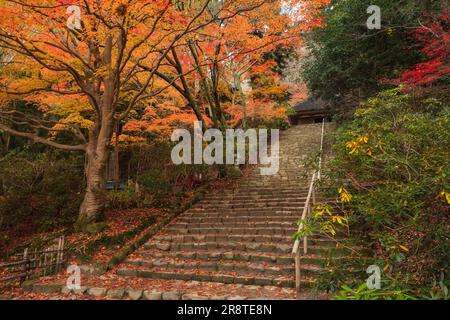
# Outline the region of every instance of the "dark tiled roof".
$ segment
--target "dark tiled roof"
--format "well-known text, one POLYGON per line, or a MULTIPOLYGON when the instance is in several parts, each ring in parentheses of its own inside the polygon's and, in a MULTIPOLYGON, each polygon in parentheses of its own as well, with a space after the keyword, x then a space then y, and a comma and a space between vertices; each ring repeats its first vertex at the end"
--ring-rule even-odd
POLYGON ((311 111, 318 111, 325 110, 330 108, 330 103, 320 98, 318 99, 314 99, 312 98, 308 100, 293 107, 296 112, 311 111))

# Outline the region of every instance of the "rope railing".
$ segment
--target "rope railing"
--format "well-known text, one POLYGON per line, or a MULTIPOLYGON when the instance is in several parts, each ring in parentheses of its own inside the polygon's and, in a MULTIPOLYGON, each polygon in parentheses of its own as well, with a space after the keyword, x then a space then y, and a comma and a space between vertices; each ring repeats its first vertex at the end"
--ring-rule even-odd
MULTIPOLYGON (((303 230, 305 226, 304 222, 305 222, 312 210, 312 208, 316 203, 315 187, 316 181, 321 180, 322 160, 324 139, 325 127, 325 119, 323 119, 322 128, 320 148, 320 156, 318 162, 318 169, 312 176, 306 201, 304 206, 297 233, 300 234, 303 230)), ((295 269, 296 287, 297 297, 299 298, 301 291, 301 251, 300 249, 301 239, 297 238, 294 243, 292 253, 294 255, 295 263, 295 269)), ((303 240, 303 253, 305 256, 308 252, 308 237, 304 235, 303 240)))

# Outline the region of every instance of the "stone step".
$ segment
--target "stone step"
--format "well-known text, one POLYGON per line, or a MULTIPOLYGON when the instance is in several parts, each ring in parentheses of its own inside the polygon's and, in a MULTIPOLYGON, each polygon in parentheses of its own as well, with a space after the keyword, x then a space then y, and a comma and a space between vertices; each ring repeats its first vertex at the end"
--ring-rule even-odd
POLYGON ((226 209, 218 210, 190 210, 182 215, 180 219, 185 218, 202 218, 200 219, 209 218, 231 218, 233 219, 242 217, 247 218, 247 217, 264 218, 270 220, 274 220, 278 217, 290 218, 293 221, 298 221, 300 218, 303 211, 303 207, 301 210, 289 208, 284 208, 275 210, 271 209, 267 210, 263 209, 259 209, 251 211, 247 210, 224 210, 226 209))
MULTIPOLYGON (((275 200, 262 200, 258 199, 238 200, 226 200, 206 201, 201 204, 198 204, 194 207, 199 208, 233 208, 242 208, 242 206, 251 204, 254 207, 266 207, 270 208, 285 207, 300 207, 304 206, 306 201, 306 196, 301 198, 293 199, 291 201, 275 200)), ((329 203, 333 200, 327 200, 323 198, 316 198, 317 203, 329 203)))
POLYGON ((305 191, 287 193, 283 194, 279 194, 274 191, 264 194, 255 192, 251 193, 244 190, 238 190, 233 193, 227 193, 219 194, 215 196, 210 196, 204 199, 205 202, 209 200, 213 201, 222 200, 245 200, 249 199, 270 200, 270 201, 277 200, 290 200, 290 199, 294 200, 300 198, 306 198, 307 194, 309 190, 303 190, 305 191))
MULTIPOLYGON (((295 287, 295 280, 291 277, 285 277, 281 276, 276 278, 264 276, 252 275, 241 275, 236 273, 230 272, 215 273, 211 272, 196 270, 195 271, 183 270, 172 271, 161 269, 149 268, 149 269, 137 267, 132 269, 119 269, 116 274, 127 277, 138 277, 154 279, 171 280, 196 281, 203 282, 213 282, 229 284, 255 285, 266 286, 274 286, 286 288, 291 288, 295 287)), ((303 279, 303 287, 311 287, 315 282, 312 278, 304 276, 303 279)))
POLYGON ((250 206, 249 202, 245 208, 243 204, 240 205, 224 204, 204 204, 195 206, 193 209, 205 210, 214 209, 219 210, 224 209, 229 210, 238 209, 242 211, 253 211, 262 208, 268 210, 286 209, 287 208, 300 209, 304 208, 305 202, 295 203, 285 203, 279 205, 275 204, 266 205, 255 202, 250 206))
POLYGON ((223 221, 231 221, 228 219, 242 219, 240 221, 248 220, 249 221, 253 221, 251 218, 262 221, 267 221, 279 219, 290 219, 287 221, 297 221, 301 215, 302 211, 285 209, 278 211, 273 211, 269 210, 265 212, 258 211, 252 212, 243 212, 227 211, 223 210, 219 211, 215 210, 189 212, 183 215, 179 219, 212 219, 216 221, 221 221, 218 219, 227 219, 223 221))
MULTIPOLYGON (((292 237, 288 236, 280 236, 272 235, 274 236, 260 235, 256 236, 252 235, 222 235, 218 234, 196 235, 167 235, 163 234, 154 237, 151 241, 154 242, 170 242, 179 243, 202 242, 235 242, 258 243, 269 243, 293 245, 292 237)), ((332 240, 324 238, 309 238, 309 244, 317 246, 328 247, 332 248, 336 247, 336 243, 332 240)))
POLYGON ((222 228, 218 227, 210 228, 188 228, 190 229, 182 228, 177 228, 170 226, 165 230, 167 234, 201 234, 208 234, 212 233, 225 234, 236 234, 265 235, 282 235, 291 236, 295 234, 299 229, 295 226, 289 229, 276 229, 268 227, 264 228, 260 227, 261 228, 222 228))
POLYGON ((266 201, 266 200, 270 201, 274 201, 279 200, 284 201, 301 199, 305 199, 307 194, 306 190, 304 194, 300 193, 296 193, 295 195, 280 195, 272 193, 273 194, 252 194, 254 195, 249 194, 244 191, 239 193, 216 195, 218 196, 211 196, 207 197, 204 201, 244 201, 251 200, 249 201, 255 200, 266 201))
MULTIPOLYGON (((245 203, 241 202, 232 203, 234 202, 210 203, 210 202, 197 205, 191 208, 190 211, 222 210, 226 210, 231 211, 238 209, 241 211, 253 211, 262 209, 266 211, 270 210, 275 212, 281 209, 283 210, 286 209, 304 209, 306 201, 290 202, 278 202, 278 204, 275 202, 259 202, 258 200, 254 200, 251 202, 249 201, 245 203)), ((333 207, 337 207, 337 203, 333 201, 316 201, 316 203, 327 204, 333 207)))
MULTIPOLYGON (((293 243, 281 243, 281 244, 269 242, 264 243, 262 242, 181 242, 183 243, 175 242, 165 242, 152 240, 144 245, 145 250, 158 250, 166 252, 183 251, 206 251, 210 250, 229 251, 235 251, 253 253, 271 253, 280 255, 292 253, 293 243)), ((319 243, 314 244, 310 243, 308 247, 308 252, 312 254, 318 254, 332 248, 329 246, 323 246, 319 243)), ((335 248, 336 252, 344 254, 347 252, 343 249, 335 248)))
POLYGON ((230 223, 253 222, 265 222, 269 221, 290 222, 295 222, 299 219, 290 215, 262 215, 240 216, 226 216, 222 215, 211 217, 204 215, 193 215, 184 215, 180 218, 177 219, 177 222, 182 223, 220 223, 226 222, 230 223))
POLYGON ((306 199, 307 193, 308 195, 308 190, 296 192, 296 191, 289 192, 283 193, 279 193, 275 190, 270 191, 270 190, 258 192, 259 191, 251 191, 243 189, 239 189, 225 194, 225 190, 222 194, 215 196, 210 196, 206 197, 203 201, 212 201, 243 200, 267 200, 271 201, 278 200, 286 201, 284 200, 306 199))
POLYGON ((241 228, 258 228, 262 227, 265 228, 269 227, 272 228, 287 228, 298 225, 292 220, 287 222, 285 221, 276 221, 272 220, 261 222, 252 221, 246 222, 213 222, 215 223, 209 222, 203 222, 199 223, 191 222, 184 222, 178 221, 170 225, 170 227, 177 228, 184 228, 188 229, 195 228, 236 228, 240 227, 241 228))
POLYGON ((273 207, 250 207, 245 207, 236 208, 218 207, 211 207, 207 208, 197 207, 193 207, 186 212, 190 214, 192 213, 203 214, 201 213, 216 214, 233 216, 251 215, 255 214, 260 215, 278 215, 281 213, 297 214, 299 218, 303 212, 304 206, 291 207, 287 206, 273 207))
POLYGON ((268 182, 280 180, 284 180, 288 183, 298 184, 307 183, 310 178, 310 174, 305 171, 301 171, 297 170, 296 172, 290 172, 286 170, 279 170, 276 174, 268 176, 253 175, 248 177, 242 181, 243 184, 251 182, 255 182, 268 181, 268 182))
MULTIPOLYGON (((266 277, 275 277, 283 276, 292 277, 295 273, 295 265, 283 265, 277 266, 272 264, 240 262, 214 261, 188 260, 181 260, 165 259, 151 260, 138 259, 128 260, 125 263, 132 266, 142 267, 146 269, 163 269, 172 271, 175 270, 188 270, 195 271, 197 270, 211 272, 236 272, 242 275, 254 275, 266 277)), ((322 270, 320 266, 311 264, 310 265, 302 264, 301 267, 302 274, 313 276, 319 274, 322 270)))
POLYGON ((248 190, 248 192, 263 193, 267 193, 276 191, 278 186, 278 188, 282 187, 284 189, 277 193, 280 194, 293 193, 291 194, 305 193, 305 189, 309 186, 311 180, 310 179, 300 182, 283 182, 282 186, 280 181, 275 181, 272 183, 270 179, 266 182, 257 183, 253 184, 245 182, 242 182, 239 187, 239 190, 248 190))
MULTIPOLYGON (((142 250, 134 255, 133 254, 133 259, 152 259, 152 260, 169 258, 174 259, 180 259, 186 261, 190 260, 211 261, 222 261, 251 262, 261 262, 269 264, 273 264, 273 266, 288 265, 294 264, 294 259, 292 254, 279 255, 272 253, 263 253, 254 252, 217 250, 179 251, 169 252, 158 250, 142 250)), ((327 261, 328 257, 317 254, 308 253, 308 254, 302 256, 302 263, 321 265, 327 261)), ((346 259, 345 255, 340 256, 338 255, 332 259, 346 259)))
POLYGON ((254 183, 259 184, 264 182, 266 189, 273 188, 276 183, 282 183, 278 186, 286 190, 293 189, 302 189, 307 188, 308 182, 311 178, 312 174, 303 173, 296 175, 291 174, 281 175, 261 176, 257 170, 255 176, 250 176, 245 179, 239 184, 239 188, 243 189, 244 187, 254 183))
POLYGON ((245 194, 253 194, 251 193, 260 194, 272 194, 283 195, 290 194, 295 195, 307 193, 309 189, 309 181, 307 185, 302 185, 300 186, 296 183, 291 185, 287 184, 275 186, 268 186, 266 185, 262 187, 258 188, 247 188, 241 187, 241 184, 239 188, 228 190, 228 193, 241 193, 245 191, 245 194))
POLYGON ((207 213, 233 216, 252 215, 277 215, 280 213, 287 213, 292 214, 302 212, 304 207, 292 208, 291 207, 273 208, 244 207, 232 209, 233 208, 205 208, 193 207, 186 212, 189 214, 201 214, 207 213))

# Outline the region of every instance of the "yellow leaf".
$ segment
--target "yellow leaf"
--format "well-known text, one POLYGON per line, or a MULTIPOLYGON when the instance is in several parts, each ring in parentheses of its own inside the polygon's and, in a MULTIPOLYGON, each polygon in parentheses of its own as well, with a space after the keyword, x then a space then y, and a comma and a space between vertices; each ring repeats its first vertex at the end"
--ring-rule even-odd
POLYGON ((446 192, 447 191, 443 191, 435 198, 438 199, 443 199, 441 200, 448 202, 446 203, 450 205, 450 193, 446 192))
POLYGON ((343 203, 350 203, 352 198, 352 196, 345 188, 341 188, 339 189, 340 197, 340 201, 343 203))
POLYGON ((324 215, 323 214, 325 213, 325 210, 320 210, 322 211, 318 211, 315 213, 315 217, 319 217, 324 215))
POLYGON ((399 245, 400 249, 401 249, 406 252, 409 252, 409 249, 406 247, 402 245, 399 245))

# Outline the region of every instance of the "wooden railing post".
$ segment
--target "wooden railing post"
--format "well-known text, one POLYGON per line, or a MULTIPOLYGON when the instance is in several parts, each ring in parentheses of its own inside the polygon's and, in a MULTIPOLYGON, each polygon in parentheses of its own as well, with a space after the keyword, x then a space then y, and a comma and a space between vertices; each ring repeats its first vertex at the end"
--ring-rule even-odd
POLYGON ((61 236, 58 240, 58 244, 56 256, 56 263, 55 272, 58 273, 60 269, 60 259, 61 243, 62 238, 61 236))
POLYGON ((63 263, 64 259, 64 248, 65 242, 65 238, 63 235, 62 240, 62 246, 60 258, 61 259, 61 263, 63 263))
POLYGON ((28 252, 28 248, 25 248, 23 255, 23 264, 22 268, 23 274, 20 278, 20 284, 22 284, 25 280, 26 282, 29 272, 29 267, 28 252))
POLYGON ((322 126, 321 141, 320 150, 319 167, 317 176, 318 180, 321 180, 321 173, 322 165, 323 149, 324 141, 325 123, 325 117, 323 120, 322 126))
POLYGON ((301 298, 300 297, 301 289, 301 280, 300 255, 300 250, 297 250, 296 254, 295 252, 295 264, 296 282, 296 291, 297 299, 301 298))
POLYGON ((64 236, 59 237, 58 246, 56 258, 56 272, 58 273, 62 268, 64 256, 64 236))

